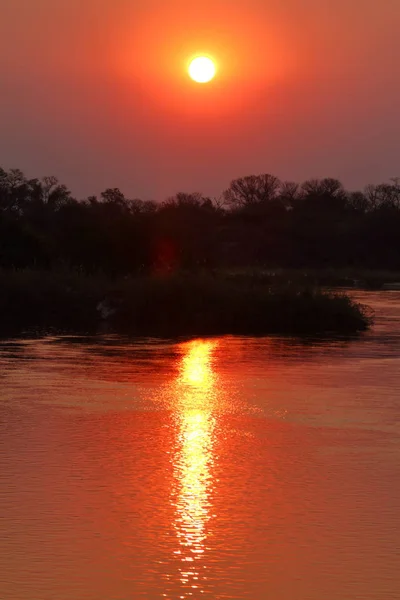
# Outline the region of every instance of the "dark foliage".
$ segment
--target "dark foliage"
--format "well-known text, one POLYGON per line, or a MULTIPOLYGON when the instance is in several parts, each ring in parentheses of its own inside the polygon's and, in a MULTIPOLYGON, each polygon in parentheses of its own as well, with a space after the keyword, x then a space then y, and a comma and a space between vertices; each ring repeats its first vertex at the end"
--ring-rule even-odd
POLYGON ((27 179, 20 170, 0 170, 0 266, 6 268, 77 269, 86 273, 102 272, 112 276, 143 273, 248 266, 274 268, 329 268, 400 269, 400 180, 368 187, 363 191, 349 192, 335 179, 310 180, 300 185, 290 182, 283 182, 268 174, 246 177, 233 181, 219 201, 197 193, 191 194, 180 193, 160 204, 127 198, 117 189, 107 189, 99 198, 91 197, 80 201, 72 198, 70 192, 53 177, 27 179))
POLYGON ((8 326, 17 331, 33 328, 54 328, 66 331, 87 332, 96 331, 102 323, 113 331, 138 335, 170 337, 181 336, 230 334, 259 335, 275 333, 295 335, 328 334, 353 334, 368 328, 370 319, 366 311, 344 295, 331 294, 304 287, 267 285, 262 279, 251 279, 251 285, 243 285, 241 278, 204 274, 185 274, 114 278, 97 275, 85 275, 72 271, 22 271, 0 270, 0 312, 8 318, 0 323, 0 334, 8 333, 8 326))

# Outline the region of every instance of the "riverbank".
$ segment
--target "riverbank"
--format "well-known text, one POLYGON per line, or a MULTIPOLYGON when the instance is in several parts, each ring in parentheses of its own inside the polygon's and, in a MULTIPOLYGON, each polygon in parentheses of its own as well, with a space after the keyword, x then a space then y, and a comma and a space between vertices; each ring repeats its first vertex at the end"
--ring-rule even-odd
POLYGON ((347 289, 355 289, 375 291, 396 288, 396 284, 400 284, 400 272, 396 271, 348 268, 322 269, 277 269, 247 268, 245 269, 234 269, 225 271, 225 276, 238 282, 255 281, 268 285, 277 286, 285 286, 289 285, 347 289))
POLYGON ((4 334, 10 331, 21 331, 31 328, 58 328, 63 330, 93 332, 106 322, 113 331, 135 335, 170 337, 185 335, 218 335, 225 334, 258 335, 270 334, 303 335, 332 333, 337 334, 350 334, 365 330, 372 324, 367 309, 358 305, 343 293, 325 292, 311 286, 271 285, 259 278, 246 279, 219 275, 201 274, 184 274, 113 279, 100 275, 87 276, 76 272, 29 271, 0 271, 0 333, 4 334))

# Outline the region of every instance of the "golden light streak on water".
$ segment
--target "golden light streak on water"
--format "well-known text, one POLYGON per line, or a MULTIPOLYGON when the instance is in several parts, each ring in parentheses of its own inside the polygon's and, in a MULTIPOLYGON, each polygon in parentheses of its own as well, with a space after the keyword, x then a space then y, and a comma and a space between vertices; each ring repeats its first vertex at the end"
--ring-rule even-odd
POLYGON ((197 340, 185 345, 176 390, 176 397, 179 425, 178 452, 175 461, 175 473, 178 493, 174 500, 176 511, 175 528, 179 545, 175 553, 181 563, 179 568, 181 583, 187 591, 187 597, 191 596, 193 590, 201 591, 202 582, 207 579, 207 524, 211 517, 212 506, 211 495, 214 486, 212 470, 214 458, 213 453, 213 438, 215 423, 213 413, 217 400, 216 378, 213 370, 212 361, 217 342, 197 340))

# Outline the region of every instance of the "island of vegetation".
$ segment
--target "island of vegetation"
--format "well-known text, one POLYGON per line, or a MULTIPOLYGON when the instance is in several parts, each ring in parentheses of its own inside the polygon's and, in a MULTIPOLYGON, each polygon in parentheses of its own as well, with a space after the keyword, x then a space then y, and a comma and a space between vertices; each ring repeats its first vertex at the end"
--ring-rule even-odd
POLYGON ((283 182, 268 174, 244 177, 233 181, 220 198, 208 198, 199 193, 179 193, 163 202, 126 198, 118 188, 107 189, 99 196, 77 199, 53 177, 29 180, 21 171, 0 169, 0 286, 1 331, 11 328, 54 327, 88 332, 106 321, 116 331, 141 335, 274 334, 351 333, 364 330, 371 324, 369 313, 341 291, 325 291, 328 286, 377 288, 400 282, 400 183, 397 179, 385 184, 367 186, 363 191, 348 191, 335 179, 310 180, 302 184, 283 182))

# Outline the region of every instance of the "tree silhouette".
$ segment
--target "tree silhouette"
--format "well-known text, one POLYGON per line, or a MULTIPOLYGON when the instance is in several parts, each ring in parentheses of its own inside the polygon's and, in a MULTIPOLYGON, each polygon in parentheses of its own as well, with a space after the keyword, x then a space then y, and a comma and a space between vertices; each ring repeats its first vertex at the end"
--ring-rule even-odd
POLYGON ((280 180, 274 176, 269 174, 263 174, 261 175, 253 175, 240 178, 232 181, 229 188, 225 191, 224 196, 227 203, 234 208, 244 207, 252 204, 270 201, 277 197, 281 184, 280 180))
POLYGON ((83 200, 74 199, 69 190, 54 177, 27 179, 19 169, 0 169, 0 265, 4 268, 22 268, 31 267, 53 269, 69 267, 89 273, 99 271, 112 275, 199 268, 247 266, 278 267, 334 267, 345 266, 400 269, 400 179, 393 179, 388 182, 366 186, 364 190, 347 191, 338 180, 330 178, 309 180, 303 183, 283 182, 270 174, 252 175, 234 180, 218 200, 197 193, 180 192, 160 203, 127 197, 117 188, 108 188, 97 197, 92 195, 83 200))

